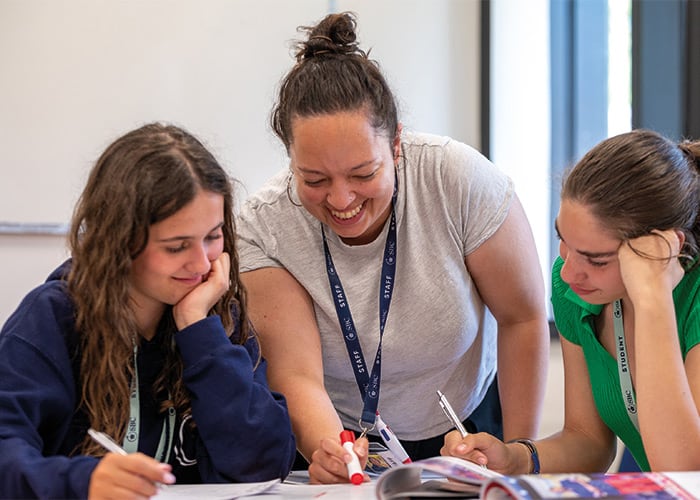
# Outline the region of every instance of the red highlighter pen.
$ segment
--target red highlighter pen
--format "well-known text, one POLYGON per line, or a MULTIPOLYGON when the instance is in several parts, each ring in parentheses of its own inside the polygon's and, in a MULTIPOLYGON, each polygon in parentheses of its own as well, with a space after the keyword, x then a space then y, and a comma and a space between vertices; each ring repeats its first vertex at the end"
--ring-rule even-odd
POLYGON ((352 458, 351 462, 347 463, 348 477, 353 485, 359 485, 364 481, 364 477, 362 471, 359 460, 353 449, 353 444, 355 441, 355 436, 353 431, 349 430, 343 430, 340 434, 340 440, 343 447, 351 456, 352 458))

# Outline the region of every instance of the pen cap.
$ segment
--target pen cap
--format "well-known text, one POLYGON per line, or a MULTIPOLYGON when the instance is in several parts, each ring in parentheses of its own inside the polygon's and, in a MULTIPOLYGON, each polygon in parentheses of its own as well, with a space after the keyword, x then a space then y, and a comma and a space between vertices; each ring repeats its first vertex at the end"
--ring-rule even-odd
POLYGON ((340 434, 340 438, 341 444, 343 444, 347 442, 354 443, 355 441, 355 436, 353 431, 349 430, 343 430, 340 434))

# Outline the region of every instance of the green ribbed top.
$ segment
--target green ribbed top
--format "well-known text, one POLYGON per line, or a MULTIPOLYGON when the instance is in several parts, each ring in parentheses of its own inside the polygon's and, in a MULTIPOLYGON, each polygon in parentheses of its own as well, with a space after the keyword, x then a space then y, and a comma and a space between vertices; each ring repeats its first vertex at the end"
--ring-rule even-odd
MULTIPOLYGON (((552 276, 552 303, 556 326, 561 335, 570 342, 581 346, 587 363, 593 395, 599 414, 608 427, 620 438, 629 449, 642 470, 649 471, 650 467, 643 445, 640 434, 629 419, 621 393, 616 357, 607 352, 597 339, 595 328, 595 319, 604 306, 589 304, 576 295, 560 277, 560 271, 564 261, 558 257, 553 265, 552 276)), ((684 358, 689 350, 700 342, 700 266, 685 275, 673 292, 681 350, 684 358)))

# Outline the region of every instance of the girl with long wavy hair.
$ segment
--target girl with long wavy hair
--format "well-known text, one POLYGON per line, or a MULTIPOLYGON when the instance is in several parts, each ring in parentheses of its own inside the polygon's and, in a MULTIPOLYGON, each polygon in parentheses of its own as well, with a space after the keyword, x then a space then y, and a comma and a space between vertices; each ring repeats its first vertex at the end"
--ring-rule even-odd
POLYGON ((0 497, 100 497, 131 498, 155 495, 157 483, 244 482, 286 477, 293 463, 295 445, 284 397, 268 389, 265 363, 247 316, 245 291, 239 279, 232 183, 224 170, 202 143, 180 127, 153 123, 127 133, 110 145, 95 164, 74 212, 69 238, 72 257, 21 302, 0 333, 0 497), (86 433, 91 427, 110 434, 129 454, 108 453, 86 433))

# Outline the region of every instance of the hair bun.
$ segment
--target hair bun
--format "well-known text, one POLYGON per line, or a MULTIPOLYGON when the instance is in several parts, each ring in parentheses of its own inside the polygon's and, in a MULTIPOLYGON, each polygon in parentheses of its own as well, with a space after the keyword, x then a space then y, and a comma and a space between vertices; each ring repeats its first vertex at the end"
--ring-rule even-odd
POLYGON ((682 142, 678 143, 678 147, 683 153, 691 162, 695 167, 696 169, 700 171, 700 141, 683 140, 682 142))
POLYGON ((298 42, 296 58, 298 62, 326 54, 339 55, 348 55, 355 54, 366 57, 365 53, 360 49, 357 40, 355 15, 349 12, 330 14, 323 19, 315 26, 299 26, 298 31, 308 33, 308 39, 304 42, 298 42))

